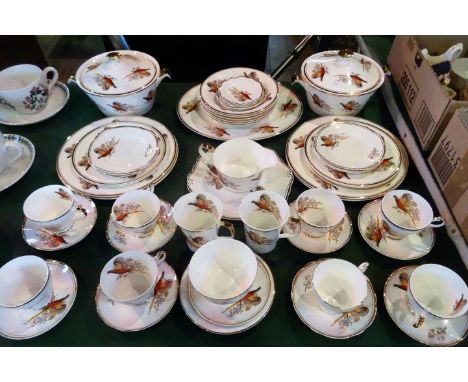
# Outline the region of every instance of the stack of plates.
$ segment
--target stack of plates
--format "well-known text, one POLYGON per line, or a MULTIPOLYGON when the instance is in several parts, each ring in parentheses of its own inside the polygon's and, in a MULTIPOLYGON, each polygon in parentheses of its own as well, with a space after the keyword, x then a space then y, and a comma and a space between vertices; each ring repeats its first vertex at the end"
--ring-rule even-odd
POLYGON ((144 117, 113 117, 96 121, 82 128, 69 137, 60 150, 57 160, 57 172, 63 183, 78 193, 97 199, 114 199, 126 192, 137 189, 151 189, 169 174, 176 162, 178 154, 178 146, 175 138, 165 126, 158 122, 144 117))
POLYGON ((220 124, 225 128, 233 128, 252 127, 258 124, 264 124, 275 107, 279 90, 278 84, 268 75, 260 71, 248 68, 230 68, 215 73, 208 77, 202 84, 200 90, 201 106, 201 110, 207 119, 220 124))
POLYGON ((286 157, 289 164, 298 179, 308 187, 318 187, 332 189, 344 200, 354 201, 374 199, 399 186, 404 179, 408 169, 408 155, 402 143, 391 133, 384 128, 372 122, 357 117, 340 117, 328 116, 309 121, 301 125, 289 138, 286 149, 286 157))

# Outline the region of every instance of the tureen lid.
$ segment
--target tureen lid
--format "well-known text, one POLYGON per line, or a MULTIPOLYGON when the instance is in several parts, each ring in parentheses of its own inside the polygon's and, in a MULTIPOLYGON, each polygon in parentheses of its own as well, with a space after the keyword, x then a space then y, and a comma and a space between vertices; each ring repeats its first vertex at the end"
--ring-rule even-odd
POLYGON ((144 88, 151 83, 158 77, 159 71, 159 65, 155 59, 144 53, 136 51, 123 50, 119 51, 107 52, 92 58, 82 64, 77 73, 77 80, 84 89, 92 93, 103 95, 121 95, 136 91, 144 88))
POLYGON ((335 50, 331 51, 320 52, 311 56, 305 60, 302 66, 302 72, 307 82, 320 89, 329 92, 337 94, 362 94, 373 90, 380 85, 384 77, 383 69, 373 60, 363 55, 347 50, 335 50))

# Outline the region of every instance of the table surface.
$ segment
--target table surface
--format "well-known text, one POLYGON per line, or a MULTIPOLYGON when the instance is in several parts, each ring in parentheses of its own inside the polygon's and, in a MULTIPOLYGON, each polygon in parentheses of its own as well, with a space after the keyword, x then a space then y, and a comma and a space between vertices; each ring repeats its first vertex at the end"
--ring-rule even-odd
MULTIPOLYGON (((383 301, 383 285, 392 272, 407 263, 385 257, 368 247, 357 228, 357 216, 365 202, 345 202, 346 209, 352 219, 354 231, 348 245, 330 256, 342 258, 357 264, 367 261, 371 264, 366 273, 373 285, 378 298, 378 311, 374 322, 362 335, 346 340, 332 340, 315 333, 303 324, 294 311, 290 296, 292 280, 297 271, 307 263, 322 257, 300 251, 285 240, 280 240, 276 249, 263 257, 270 267, 275 279, 276 293, 272 308, 262 322, 246 332, 230 336, 222 336, 211 334, 195 326, 186 316, 178 300, 170 313, 158 324, 144 331, 133 333, 121 333, 105 325, 96 313, 94 297, 102 266, 118 252, 108 244, 105 234, 105 226, 113 201, 96 201, 98 217, 95 227, 88 237, 78 244, 66 250, 46 253, 31 248, 23 241, 21 233, 23 202, 32 191, 45 185, 60 183, 55 170, 56 154, 67 137, 82 126, 104 117, 90 99, 75 86, 70 86, 71 97, 64 110, 50 120, 30 126, 18 127, 1 127, 2 132, 22 135, 30 139, 36 147, 36 159, 29 173, 15 185, 0 193, 0 265, 18 256, 32 254, 65 262, 74 270, 78 280, 78 294, 72 309, 59 325, 41 336, 25 341, 13 341, 0 338, 0 346, 422 346, 401 331, 392 321, 386 311, 383 301)), ((145 116, 161 122, 173 132, 179 144, 180 154, 176 165, 169 176, 155 188, 155 193, 172 204, 187 191, 186 177, 196 159, 199 144, 207 141, 215 145, 220 144, 193 133, 180 122, 175 111, 180 97, 195 84, 166 81, 159 87, 155 107, 145 116)), ((456 271, 467 281, 468 274, 454 246, 443 229, 438 229, 434 249, 425 257, 410 264, 439 263, 456 271)), ((167 260, 180 278, 191 257, 181 233, 178 229, 171 241, 162 248, 168 253, 167 260)), ((395 127, 382 96, 378 94, 371 99, 359 116, 375 122, 395 132, 395 127)), ((412 164, 401 188, 410 189, 431 200, 430 195, 416 169, 412 164)), ((366 41, 384 61, 392 42, 390 37, 367 37, 366 41)), ((264 146, 274 149, 284 159, 285 142, 293 129, 284 134, 261 142, 264 146)), ((303 102, 304 110, 300 123, 317 117, 308 107, 303 89, 296 84, 293 89, 303 102)), ((295 179, 288 201, 293 201, 306 187, 295 179)), ((242 226, 235 221, 237 239, 244 240, 242 226)))

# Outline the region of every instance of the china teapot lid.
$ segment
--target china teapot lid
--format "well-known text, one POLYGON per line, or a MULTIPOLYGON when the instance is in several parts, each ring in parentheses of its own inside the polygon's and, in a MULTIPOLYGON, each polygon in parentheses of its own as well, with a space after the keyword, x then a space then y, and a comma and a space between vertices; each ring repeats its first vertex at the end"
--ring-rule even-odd
POLYGON ((334 50, 328 51, 320 52, 311 56, 304 61, 301 68, 304 78, 313 86, 330 93, 347 95, 362 94, 374 90, 383 81, 384 73, 380 66, 373 60, 363 55, 347 50, 334 50))
POLYGON ((106 95, 122 95, 134 92, 144 88, 154 81, 159 76, 159 64, 154 58, 142 52, 126 50, 103 53, 90 59, 80 66, 77 73, 77 80, 83 88, 93 94, 106 95))

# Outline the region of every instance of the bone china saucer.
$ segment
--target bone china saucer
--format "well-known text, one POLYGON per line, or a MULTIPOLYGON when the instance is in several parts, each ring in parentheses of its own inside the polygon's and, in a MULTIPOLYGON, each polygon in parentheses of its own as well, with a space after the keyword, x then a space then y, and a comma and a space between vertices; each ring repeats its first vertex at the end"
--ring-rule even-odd
POLYGON ((169 203, 161 199, 160 198, 161 204, 160 215, 159 215, 156 227, 151 235, 147 237, 141 238, 128 232, 124 232, 119 226, 110 219, 108 220, 106 228, 106 236, 110 244, 116 249, 121 252, 132 251, 141 251, 147 253, 155 251, 165 245, 173 236, 176 230, 177 226, 172 216, 173 208, 169 203))
POLYGON ((59 235, 39 228, 33 223, 29 219, 25 218, 22 229, 23 238, 27 244, 36 249, 44 251, 55 251, 68 248, 76 244, 85 238, 91 231, 96 223, 97 215, 97 210, 93 201, 85 197, 78 194, 74 194, 78 210, 85 212, 75 212, 78 214, 85 213, 85 219, 77 219, 69 231, 59 235))
POLYGON ((8 109, 0 105, 0 124, 15 126, 31 125, 49 119, 61 111, 68 101, 69 97, 69 90, 67 86, 62 83, 57 82, 53 91, 49 98, 47 105, 43 110, 37 113, 28 115, 24 115, 8 109))
POLYGON ((106 297, 98 285, 95 298, 97 312, 101 319, 110 327, 117 330, 125 332, 141 331, 154 325, 161 321, 171 310, 177 299, 179 286, 177 276, 172 267, 163 261, 158 267, 158 272, 161 272, 159 280, 155 287, 156 291, 152 298, 143 304, 139 306, 115 302, 106 297))
MULTIPOLYGON (((240 220, 239 207, 242 198, 250 192, 239 193, 230 191, 224 187, 217 175, 213 173, 204 160, 199 156, 196 163, 187 177, 187 187, 190 192, 208 192, 218 197, 223 204, 223 217, 227 219, 240 220)), ((279 157, 275 168, 269 168, 264 171, 256 189, 250 191, 264 190, 273 191, 281 195, 287 200, 294 178, 293 173, 279 157)))
MULTIPOLYGON (((297 237, 288 238, 291 244, 303 251, 315 254, 324 254, 334 252, 340 249, 348 243, 352 233, 352 222, 348 215, 346 214, 343 220, 333 229, 327 234, 321 237, 311 237, 302 232, 297 237)), ((294 224, 301 224, 295 208, 295 202, 290 204, 290 215, 291 217, 288 222, 288 228, 292 231, 294 231, 294 224)))
POLYGON ((200 135, 217 140, 227 140, 240 137, 247 138, 254 140, 263 140, 280 134, 293 127, 301 117, 303 108, 300 99, 290 90, 279 84, 279 90, 277 103, 273 111, 269 117, 266 125, 253 128, 242 128, 224 129, 207 122, 202 116, 200 110, 200 85, 197 85, 184 94, 178 104, 177 111, 179 118, 184 125, 191 130, 200 135))
POLYGON ((77 281, 74 272, 66 264, 53 260, 47 260, 53 287, 53 296, 51 301, 39 310, 12 308, 0 308, 0 335, 9 339, 18 340, 29 339, 40 335, 50 330, 58 324, 68 313, 73 305, 77 292, 77 281))
POLYGON ((257 255, 258 267, 260 275, 255 280, 253 285, 254 289, 242 299, 231 305, 220 305, 216 308, 210 303, 202 301, 198 296, 194 304, 193 299, 193 289, 190 284, 188 266, 181 279, 180 292, 180 301, 183 309, 190 320, 196 325, 202 329, 215 334, 227 335, 240 333, 253 327, 259 323, 264 318, 271 308, 274 299, 275 291, 273 276, 267 264, 257 255), (255 284, 257 280, 260 284, 255 284))
POLYGON ((303 268, 299 270, 293 280, 292 285, 291 297, 293 304, 295 310, 302 322, 315 332, 329 338, 338 339, 347 339, 358 335, 364 332, 373 322, 377 311, 377 299, 370 281, 368 279, 368 294, 360 308, 364 308, 359 312, 353 312, 340 314, 336 314, 325 312, 319 307, 318 298, 311 290, 312 286, 312 275, 315 268, 322 260, 308 263, 303 268))
POLYGON ((385 229, 381 214, 381 200, 376 200, 365 205, 358 215, 358 227, 360 232, 366 243, 376 251, 387 257, 399 260, 412 260, 420 258, 424 256, 430 252, 434 246, 435 238, 434 230, 429 227, 418 233, 399 238, 394 238, 388 235, 385 229))
POLYGON ((391 274, 387 280, 384 287, 384 302, 388 313, 393 321, 402 331, 415 340, 426 345, 435 346, 452 346, 464 340, 468 334, 468 314, 452 319, 438 319, 427 316, 422 325, 418 328, 414 328, 415 317, 409 308, 405 280, 409 278, 414 270, 417 266, 407 266, 398 269, 391 274))

